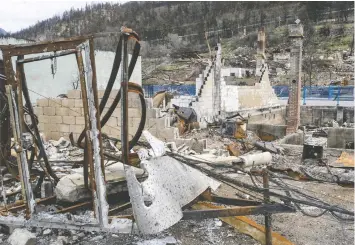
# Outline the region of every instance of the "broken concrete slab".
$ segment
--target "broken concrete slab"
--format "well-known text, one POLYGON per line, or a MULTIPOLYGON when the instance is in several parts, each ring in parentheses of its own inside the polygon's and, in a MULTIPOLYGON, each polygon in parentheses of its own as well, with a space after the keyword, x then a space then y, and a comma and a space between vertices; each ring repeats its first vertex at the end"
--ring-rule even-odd
POLYGON ((7 243, 8 242, 11 245, 35 245, 36 243, 36 235, 30 232, 26 229, 20 229, 18 228, 14 230, 8 239, 7 243))
MULTIPOLYGON (((60 179, 55 189, 55 193, 58 201, 69 202, 73 202, 82 201, 91 198, 91 194, 90 190, 86 189, 84 183, 83 168, 79 168, 74 170, 73 169, 73 173, 64 177, 60 179)), ((105 168, 105 173, 107 184, 106 186, 107 190, 107 194, 113 194, 125 191, 127 191, 127 186, 125 182, 125 177, 123 163, 117 162, 105 168)), ((134 168, 133 169, 137 177, 141 177, 144 172, 142 169, 134 168)))
POLYGON ((280 153, 281 149, 275 146, 273 142, 258 141, 254 143, 254 146, 264 151, 266 151, 277 154, 280 153))

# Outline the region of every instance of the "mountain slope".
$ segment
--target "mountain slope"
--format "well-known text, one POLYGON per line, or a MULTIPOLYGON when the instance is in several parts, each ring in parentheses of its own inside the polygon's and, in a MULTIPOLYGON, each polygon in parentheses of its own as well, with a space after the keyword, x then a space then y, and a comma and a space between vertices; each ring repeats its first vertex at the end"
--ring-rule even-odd
MULTIPOLYGON (((206 49, 204 31, 211 31, 215 37, 211 42, 216 42, 217 37, 229 37, 242 33, 245 26, 248 31, 255 30, 259 26, 274 26, 292 23, 296 18, 300 18, 304 24, 319 21, 330 17, 345 20, 353 13, 347 9, 354 7, 354 2, 284 2, 128 2, 124 4, 114 3, 101 3, 89 5, 82 9, 74 9, 64 12, 62 16, 56 16, 40 22, 33 26, 13 34, 13 37, 38 40, 48 39, 108 31, 119 31, 121 25, 126 25, 134 29, 142 39, 154 45, 168 43, 174 48, 174 43, 183 40, 185 46, 203 44, 206 49), (173 34, 184 37, 177 40, 168 35, 173 34)), ((97 44, 98 49, 114 51, 116 40, 99 40, 97 44)))

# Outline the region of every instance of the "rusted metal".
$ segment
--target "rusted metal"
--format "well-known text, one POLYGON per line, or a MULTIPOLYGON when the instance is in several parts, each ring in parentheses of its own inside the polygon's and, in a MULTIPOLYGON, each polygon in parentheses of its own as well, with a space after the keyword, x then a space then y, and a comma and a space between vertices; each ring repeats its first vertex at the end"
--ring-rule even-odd
MULTIPOLYGON (((32 122, 35 122, 35 115, 29 95, 29 93, 25 74, 23 64, 18 64, 17 68, 19 69, 20 76, 21 80, 17 82, 21 83, 21 86, 19 86, 19 96, 17 96, 22 98, 22 94, 24 96, 32 122)), ((59 179, 54 172, 51 167, 49 163, 48 159, 42 140, 40 140, 41 138, 38 127, 36 123, 33 123, 33 129, 36 139, 35 139, 37 143, 40 150, 40 156, 42 156, 45 163, 46 168, 51 177, 53 178, 55 182, 59 182, 59 179)), ((20 108, 23 108, 23 104, 20 104, 20 108)), ((21 116, 23 117, 23 113, 21 116)))
POLYGON ((123 163, 127 165, 129 164, 129 141, 128 137, 129 133, 128 122, 128 76, 128 58, 127 47, 128 37, 126 34, 122 34, 123 40, 121 50, 122 48, 121 58, 122 62, 121 71, 121 141, 122 147, 121 145, 122 157, 123 163))
POLYGON ((91 207, 92 205, 92 201, 88 201, 88 202, 81 203, 65 208, 62 209, 55 212, 58 214, 62 213, 71 212, 84 207, 91 207))
POLYGON ((232 143, 228 145, 227 144, 227 149, 230 154, 230 155, 235 156, 240 156, 241 154, 240 150, 241 146, 240 143, 234 142, 232 143))
POLYGON ((263 203, 256 201, 244 199, 232 198, 223 197, 211 194, 211 199, 210 201, 227 205, 244 206, 252 206, 260 205, 263 203))
MULTIPOLYGON (((19 95, 21 96, 17 96, 18 103, 18 107, 20 118, 20 131, 23 132, 24 126, 24 116, 20 116, 23 115, 24 115, 23 103, 23 99, 21 91, 22 91, 22 83, 21 81, 23 80, 22 75, 24 73, 23 70, 24 69, 23 66, 17 64, 16 67, 16 78, 18 82, 18 87, 19 95)), ((24 57, 23 55, 19 56, 18 55, 17 60, 18 60, 24 57)))
MULTIPOLYGON (((75 50, 68 50, 57 53, 47 55, 43 55, 41 56, 28 58, 24 59, 22 56, 22 58, 17 60, 17 64, 21 63, 22 64, 27 63, 44 60, 46 59, 50 59, 58 57, 65 56, 73 54, 76 54, 77 50, 73 49, 75 50)), ((20 57, 19 55, 18 57, 20 57)))
POLYGON ((103 160, 102 155, 102 144, 100 144, 101 135, 98 126, 100 126, 99 119, 100 121, 99 105, 97 96, 97 89, 96 78, 92 68, 92 64, 94 60, 94 56, 90 54, 91 47, 88 40, 84 43, 85 57, 85 69, 87 81, 88 102, 89 108, 89 113, 91 124, 90 140, 92 141, 93 151, 94 167, 93 165, 94 171, 96 187, 93 195, 95 207, 95 214, 101 228, 104 229, 108 226, 108 206, 106 198, 106 189, 104 177, 104 172, 102 168, 102 164, 103 160))
POLYGON ((0 59, 0 96, 0 109, 0 115, 1 113, 0 120, 0 166, 6 166, 7 164, 7 160, 10 155, 10 145, 8 145, 9 141, 9 138, 11 141, 10 132, 10 119, 8 107, 8 104, 5 97, 6 91, 5 87, 6 81, 5 73, 4 64, 3 60, 0 59))
POLYGON ((4 56, 15 56, 33 54, 39 53, 59 51, 66 50, 70 50, 74 49, 82 43, 85 42, 86 38, 82 37, 74 37, 76 38, 71 38, 63 40, 46 42, 42 42, 26 44, 18 45, 0 45, 0 48, 3 52, 4 56))
MULTIPOLYGON (((272 219, 271 215, 268 211, 266 214, 265 212, 265 237, 266 245, 272 245, 272 223, 271 225, 272 219)), ((265 205, 268 205, 270 203, 269 186, 269 176, 267 170, 263 170, 263 179, 264 197, 264 201, 265 205)))
POLYGON ((183 220, 192 219, 203 219, 223 217, 236 216, 254 215, 258 215, 268 213, 278 213, 293 212, 294 210, 287 206, 280 204, 267 204, 269 205, 252 206, 238 207, 224 208, 209 210, 199 210, 187 211, 183 211, 183 220))
MULTIPOLYGON (((262 244, 265 244, 265 227, 257 223, 253 220, 245 216, 233 216, 229 217, 220 217, 219 219, 226 223, 230 225, 238 231, 245 234, 249 235, 262 244)), ((274 245, 296 245, 278 233, 272 231, 272 240, 274 245)), ((201 202, 192 206, 193 209, 220 209, 225 207, 217 205, 209 203, 201 202)))
POLYGON ((100 118, 99 101, 98 95, 97 80, 96 67, 95 60, 94 39, 90 37, 89 42, 89 50, 90 62, 92 73, 92 85, 94 100, 95 105, 96 109, 96 117, 98 134, 99 146, 99 152, 101 159, 101 164, 102 172, 104 180, 105 181, 105 169, 103 153, 103 147, 101 131, 101 122, 100 118))
POLYGON ((30 179, 26 155, 25 151, 23 151, 22 144, 20 126, 20 122, 14 94, 13 90, 11 85, 7 85, 6 87, 10 112, 10 117, 11 117, 13 133, 15 141, 15 147, 17 154, 17 161, 22 190, 22 194, 26 207, 26 218, 30 218, 30 217, 34 211, 35 202, 34 202, 32 189, 29 180, 30 179))
MULTIPOLYGON (((85 132, 90 129, 90 123, 88 107, 88 103, 86 86, 85 81, 85 74, 83 60, 82 54, 80 49, 75 52, 79 73, 79 77, 81 88, 83 106, 84 110, 85 132)), ((89 188, 88 180, 89 178, 89 173, 88 169, 92 164, 92 153, 90 157, 88 152, 92 152, 92 147, 91 142, 87 134, 85 134, 84 161, 83 168, 84 184, 86 188, 89 188)))
POLYGON ((123 204, 109 210, 109 215, 111 215, 115 213, 119 212, 132 207, 132 204, 130 202, 126 202, 128 203, 123 204))
MULTIPOLYGON (((25 209, 26 207, 26 203, 25 205, 22 199, 21 201, 12 205, 6 209, 6 211, 10 212, 14 212, 25 209)), ((50 197, 44 198, 36 201, 36 204, 51 204, 55 203, 56 196, 52 196, 50 197)), ((0 211, 5 211, 5 209, 1 209, 1 207, 0 206, 0 211)))
POLYGON ((212 193, 211 188, 208 188, 206 191, 201 194, 197 200, 200 199, 200 200, 213 202, 227 205, 242 206, 253 206, 260 205, 263 203, 256 201, 244 199, 231 198, 219 196, 212 193))

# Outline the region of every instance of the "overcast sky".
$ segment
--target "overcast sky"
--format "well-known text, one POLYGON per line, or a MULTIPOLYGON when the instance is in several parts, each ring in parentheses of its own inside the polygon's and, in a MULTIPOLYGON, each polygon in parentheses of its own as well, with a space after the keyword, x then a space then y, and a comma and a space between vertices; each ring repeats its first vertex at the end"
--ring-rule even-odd
MULTIPOLYGON (((108 2, 106 1, 75 0, 68 1, 70 0, 0 0, 0 28, 1 28, 8 32, 15 32, 34 24, 38 21, 46 19, 51 17, 56 14, 62 14, 66 10, 70 10, 71 7, 78 8, 85 7, 86 3, 90 4, 97 2, 108 2)), ((110 1, 113 2, 124 2, 122 1, 110 1)))

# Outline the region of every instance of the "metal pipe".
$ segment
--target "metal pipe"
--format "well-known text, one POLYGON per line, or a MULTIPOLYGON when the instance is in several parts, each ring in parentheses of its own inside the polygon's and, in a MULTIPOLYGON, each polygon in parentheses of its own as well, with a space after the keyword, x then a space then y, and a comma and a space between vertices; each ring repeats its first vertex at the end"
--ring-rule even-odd
MULTIPOLYGON (((19 71, 21 75, 21 79, 22 86, 19 88, 24 90, 20 91, 19 92, 21 97, 22 95, 22 91, 26 102, 31 119, 32 122, 35 122, 35 115, 30 98, 25 74, 23 67, 23 64, 19 64, 19 71)), ((36 123, 33 123, 33 126, 34 134, 37 139, 38 146, 40 150, 40 154, 43 158, 48 172, 55 181, 56 183, 60 180, 59 179, 54 172, 51 167, 49 163, 47 155, 45 151, 43 143, 36 123)))
MULTIPOLYGON (((85 132, 91 128, 90 123, 88 107, 87 93, 85 81, 85 74, 82 54, 80 49, 78 49, 75 54, 77 62, 79 73, 79 78, 81 87, 82 99, 84 111, 85 128, 85 132)), ((93 165, 88 162, 92 162, 92 147, 91 142, 87 136, 87 134, 85 134, 84 153, 83 176, 84 174, 84 184, 85 188, 89 188, 88 179, 88 167, 89 165, 93 165), (89 152, 91 152, 91 157, 89 157, 89 152)))
POLYGON ((128 128, 128 86, 127 69, 128 69, 127 65, 128 61, 127 46, 128 37, 127 35, 123 33, 122 36, 123 40, 122 44, 121 61, 122 59, 121 78, 121 97, 122 101, 121 108, 121 131, 122 153, 122 157, 123 163, 128 165, 129 163, 129 150, 128 133, 129 135, 128 128))
MULTIPOLYGON (((268 212, 266 213, 265 214, 265 237, 266 245, 272 245, 272 226, 271 222, 272 222, 271 214, 268 212)), ((267 170, 263 170, 263 181, 264 195, 264 199, 265 205, 268 205, 270 203, 269 186, 269 176, 267 170)))
POLYGON ((94 56, 92 57, 90 53, 91 47, 89 49, 89 44, 87 40, 84 46, 85 52, 85 58, 87 85, 88 99, 89 109, 89 113, 91 124, 91 131, 90 140, 92 140, 93 151, 94 165, 94 169, 93 173, 95 176, 96 187, 95 192, 93 196, 94 200, 97 204, 95 207, 95 213, 101 229, 107 227, 108 223, 108 206, 106 198, 106 189, 104 177, 102 169, 102 145, 100 145, 99 138, 101 138, 99 126, 98 120, 99 116, 99 106, 97 98, 97 86, 94 82, 92 66, 94 62, 94 56))
POLYGON ((95 56, 94 43, 93 38, 89 38, 89 51, 90 61, 92 73, 92 86, 94 101, 94 105, 96 109, 96 120, 97 124, 96 126, 98 131, 99 151, 101 162, 102 176, 103 174, 104 181, 106 181, 105 174, 105 166, 103 154, 103 147, 101 129, 101 120, 100 122, 101 113, 99 107, 100 105, 98 96, 97 79, 96 71, 95 56))
POLYGON ((13 91, 11 85, 7 85, 6 90, 7 90, 9 107, 10 111, 11 118, 15 143, 15 147, 17 154, 17 158, 19 174, 21 183, 22 193, 26 208, 26 218, 30 218, 30 217, 34 211, 35 203, 31 186, 30 181, 30 176, 28 168, 26 153, 23 149, 22 146, 21 133, 19 119, 19 115, 16 104, 13 91))
POLYGON ((17 64, 23 64, 32 62, 39 61, 47 59, 51 59, 57 57, 66 56, 72 54, 74 54, 78 51, 76 50, 66 50, 68 51, 63 51, 59 53, 52 54, 39 56, 30 58, 23 59, 23 55, 21 59, 17 60, 17 64))

